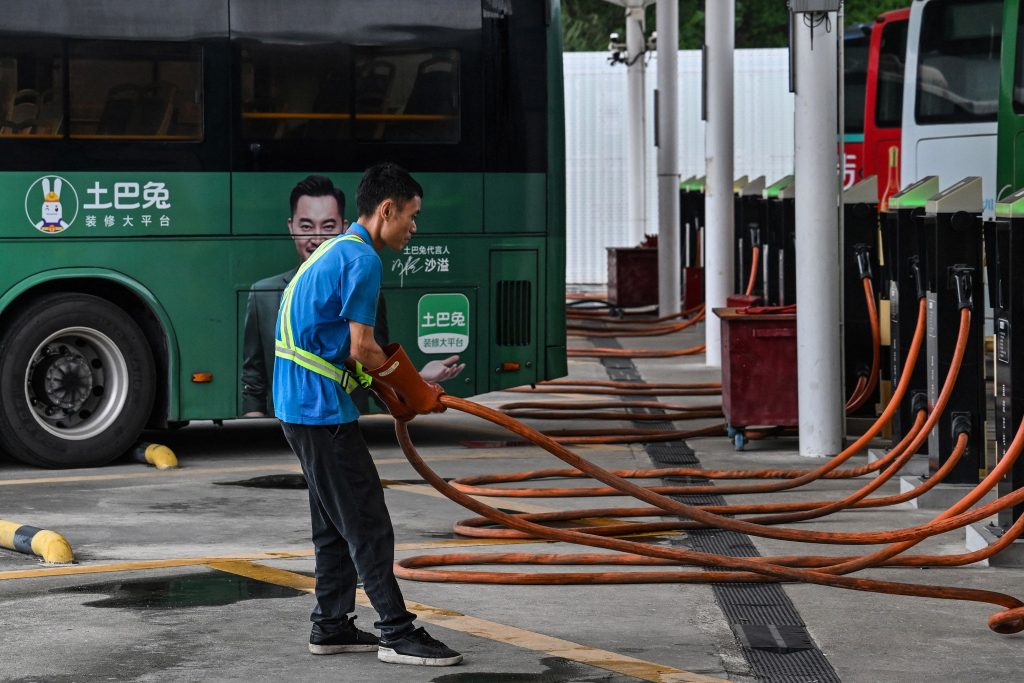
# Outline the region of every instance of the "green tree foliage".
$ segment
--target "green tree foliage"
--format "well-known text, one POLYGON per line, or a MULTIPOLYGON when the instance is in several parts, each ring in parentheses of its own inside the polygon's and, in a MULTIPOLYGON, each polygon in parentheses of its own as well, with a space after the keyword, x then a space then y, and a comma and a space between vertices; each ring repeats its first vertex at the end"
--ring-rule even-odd
MULTIPOLYGON (((562 0, 563 31, 566 51, 604 51, 607 47, 610 33, 617 32, 625 39, 624 8, 602 0, 562 0)), ((783 47, 787 45, 787 9, 785 0, 736 0, 736 46, 740 48, 783 47)), ((681 49, 699 49, 704 41, 704 14, 705 0, 679 0, 679 43, 681 49)), ((848 25, 870 22, 882 12, 909 6, 910 0, 846 0, 845 5, 845 20, 848 25)), ((653 5, 647 9, 647 32, 656 30, 655 9, 653 5)))

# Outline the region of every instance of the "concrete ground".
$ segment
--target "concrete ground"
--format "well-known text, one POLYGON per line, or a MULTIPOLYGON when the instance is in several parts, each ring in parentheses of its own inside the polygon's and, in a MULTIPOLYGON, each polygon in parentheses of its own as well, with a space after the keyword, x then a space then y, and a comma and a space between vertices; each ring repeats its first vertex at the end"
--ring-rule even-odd
MULTIPOLYGON (((58 531, 72 543, 78 563, 65 567, 47 566, 30 556, 0 549, 0 680, 7 681, 393 681, 480 682, 484 681, 757 681, 708 585, 510 586, 401 582, 407 600, 431 634, 467 655, 460 667, 436 669, 381 664, 369 653, 314 658, 307 651, 313 561, 305 490, 222 485, 272 475, 295 475, 298 465, 273 421, 248 421, 216 426, 207 423, 152 437, 170 445, 183 467, 163 473, 125 460, 96 470, 44 471, 0 461, 0 518, 58 531)), ((996 608, 980 604, 887 596, 807 585, 786 585, 784 589, 841 681, 1022 681, 1022 636, 997 636, 984 623, 996 608)), ((451 552, 584 552, 584 547, 456 539, 450 525, 472 515, 426 486, 400 453, 388 416, 364 418, 364 431, 378 466, 396 529, 397 556, 451 552)), ((510 436, 471 417, 452 412, 416 419, 410 431, 428 462, 444 477, 560 466, 539 449, 507 445, 510 436)), ((725 437, 689 440, 705 468, 807 467, 794 438, 758 440, 739 453, 725 437)), ((962 568, 869 570, 861 576, 1023 593, 1024 570, 971 566, 962 568)), ((903 506, 843 513, 794 526, 809 529, 852 531, 901 528, 923 523, 937 513, 903 506)), ((642 377, 650 381, 705 381, 718 378, 696 358, 635 360, 642 377)), ((617 469, 650 467, 650 460, 640 445, 577 447, 576 451, 599 465, 617 469)), ((631 505, 625 497, 594 499, 489 499, 497 508, 526 511, 631 505)), ((838 499, 864 482, 832 480, 768 497, 732 496, 730 502, 838 499)), ((754 539, 761 554, 862 554, 866 547, 823 546, 754 539)), ((699 328, 669 337, 619 340, 623 346, 681 348, 704 340, 699 328)), ((921 552, 951 554, 965 551, 961 530, 922 543, 921 552)), ((570 359, 571 377, 606 380, 607 370, 594 359, 570 359)), ((533 421, 534 425, 550 429, 631 424, 533 421)), ((496 393, 479 398, 490 406, 527 398, 522 394, 496 393)), ((651 544, 686 545, 684 533, 646 538, 651 544)), ((358 625, 371 628, 375 615, 361 596, 358 625)), ((718 401, 713 396, 661 400, 702 404, 718 401)), ((889 482, 879 493, 898 493, 898 482, 889 482)), ((552 569, 524 566, 513 570, 534 572, 552 569)), ((528 398, 588 398, 566 394, 528 398)), ((594 485, 573 479, 566 486, 594 485)), ((678 426, 715 424, 707 420, 678 426)))

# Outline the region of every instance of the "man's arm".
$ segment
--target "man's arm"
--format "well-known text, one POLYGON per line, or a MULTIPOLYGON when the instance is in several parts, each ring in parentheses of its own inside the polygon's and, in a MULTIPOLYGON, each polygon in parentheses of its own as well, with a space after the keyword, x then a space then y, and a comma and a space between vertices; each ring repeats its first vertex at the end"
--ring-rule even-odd
POLYGON ((388 358, 374 337, 374 331, 373 327, 349 320, 350 338, 350 356, 364 366, 364 368, 373 369, 380 367, 388 358))

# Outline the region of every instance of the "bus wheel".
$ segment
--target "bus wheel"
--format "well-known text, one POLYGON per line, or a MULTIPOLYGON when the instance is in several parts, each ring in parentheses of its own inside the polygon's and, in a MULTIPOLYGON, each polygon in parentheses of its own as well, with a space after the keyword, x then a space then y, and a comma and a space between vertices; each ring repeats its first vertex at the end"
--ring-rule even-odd
POLYGON ((54 468, 88 467, 109 463, 134 445, 151 413, 155 392, 155 369, 151 350, 140 328, 124 311, 104 299, 84 294, 61 294, 42 297, 16 313, 0 337, 0 448, 26 464, 54 468))

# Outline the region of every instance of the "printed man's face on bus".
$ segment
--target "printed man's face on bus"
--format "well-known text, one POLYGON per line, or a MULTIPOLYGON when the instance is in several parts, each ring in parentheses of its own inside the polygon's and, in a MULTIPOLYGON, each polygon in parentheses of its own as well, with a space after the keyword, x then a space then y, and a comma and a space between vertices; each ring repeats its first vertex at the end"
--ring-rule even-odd
POLYGON ((389 200, 382 204, 379 210, 383 211, 385 219, 381 234, 382 241, 392 250, 401 251, 416 232, 416 219, 421 210, 422 202, 420 197, 416 196, 402 204, 400 208, 393 202, 389 200))
POLYGON ((320 244, 341 232, 344 228, 337 201, 333 196, 304 196, 299 197, 294 214, 288 221, 289 230, 294 242, 301 263, 307 260, 320 244))

